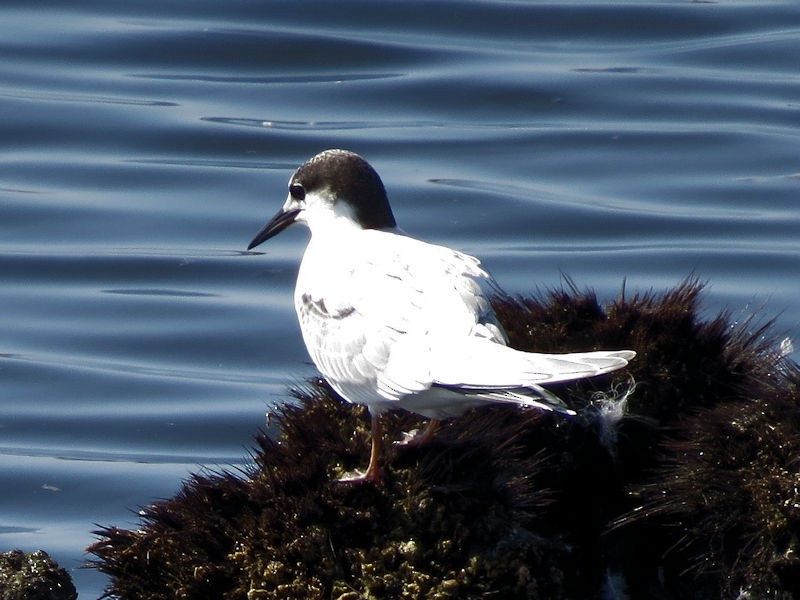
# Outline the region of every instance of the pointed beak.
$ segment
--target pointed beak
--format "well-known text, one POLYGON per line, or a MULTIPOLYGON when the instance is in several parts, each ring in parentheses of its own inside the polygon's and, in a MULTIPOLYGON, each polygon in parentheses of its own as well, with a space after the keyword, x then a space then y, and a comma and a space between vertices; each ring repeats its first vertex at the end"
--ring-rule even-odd
POLYGON ((254 248, 269 239, 273 237, 294 223, 297 215, 301 209, 292 209, 286 210, 282 209, 260 230, 247 247, 248 251, 254 248))

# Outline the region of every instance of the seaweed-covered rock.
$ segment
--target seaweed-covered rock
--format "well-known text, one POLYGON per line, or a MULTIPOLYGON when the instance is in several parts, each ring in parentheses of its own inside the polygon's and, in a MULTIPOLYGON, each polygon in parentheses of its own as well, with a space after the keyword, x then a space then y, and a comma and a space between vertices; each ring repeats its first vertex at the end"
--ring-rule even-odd
MULTIPOLYGON (((361 461, 368 448, 368 417, 364 410, 341 403, 321 380, 298 393, 299 405, 286 406, 280 419, 284 433, 276 440, 259 436, 258 469, 246 480, 228 475, 194 478, 177 497, 144 510, 145 525, 140 531, 102 530, 105 539, 91 548, 102 560, 100 568, 115 577, 110 595, 125 598, 420 598, 470 598, 500 590, 505 598, 567 598, 559 565, 571 551, 564 540, 535 533, 539 511, 553 499, 535 483, 541 457, 526 451, 522 429, 537 426, 538 413, 530 412, 523 424, 512 410, 505 415, 473 413, 460 428, 446 427, 430 447, 399 449, 382 486, 348 486, 336 481, 337 475, 361 461)), ((392 432, 413 424, 409 415, 394 415, 392 432)))
POLYGON ((51 559, 47 553, 41 550, 29 553, 18 550, 13 550, 0 555, 0 600, 74 600, 78 597, 76 590, 67 572, 51 559))
MULTIPOLYGON (((279 436, 259 436, 250 472, 195 475, 174 498, 144 509, 142 526, 134 531, 106 528, 92 549, 99 569, 113 576, 107 596, 125 599, 196 598, 252 599, 330 598, 345 600, 389 598, 573 598, 608 597, 705 599, 727 598, 741 590, 759 597, 791 598, 798 580, 798 414, 797 369, 776 352, 766 327, 732 326, 726 314, 704 321, 698 311, 699 282, 689 279, 668 293, 625 295, 603 308, 591 292, 580 292, 574 285, 531 298, 498 298, 494 304, 515 348, 552 352, 632 347, 639 353, 627 372, 559 386, 555 391, 580 413, 573 418, 510 406, 486 406, 445 423, 428 446, 390 449, 383 486, 341 484, 335 479, 367 461, 370 419, 363 408, 343 403, 321 379, 293 391, 297 402, 286 404, 278 415, 279 436)), ((384 426, 389 441, 424 423, 411 413, 387 414, 384 426)))
POLYGON ((728 597, 790 600, 800 597, 800 373, 796 365, 786 364, 784 374, 774 373, 770 380, 762 382, 762 394, 747 398, 740 397, 688 417, 682 427, 680 439, 672 439, 665 443, 665 463, 657 479, 638 490, 643 502, 640 515, 630 518, 658 524, 663 547, 670 549, 659 564, 667 574, 673 593, 678 597, 696 599, 728 597))

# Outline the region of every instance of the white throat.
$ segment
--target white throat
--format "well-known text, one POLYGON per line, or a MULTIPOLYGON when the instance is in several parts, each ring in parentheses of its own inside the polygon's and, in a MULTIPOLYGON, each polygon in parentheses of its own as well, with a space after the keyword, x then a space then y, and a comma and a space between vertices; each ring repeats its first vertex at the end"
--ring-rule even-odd
POLYGON ((358 222, 353 208, 347 201, 340 199, 335 201, 329 196, 322 194, 309 194, 306 198, 306 207, 298 216, 298 220, 305 221, 313 236, 325 236, 332 235, 339 236, 346 235, 354 230, 363 230, 358 222))

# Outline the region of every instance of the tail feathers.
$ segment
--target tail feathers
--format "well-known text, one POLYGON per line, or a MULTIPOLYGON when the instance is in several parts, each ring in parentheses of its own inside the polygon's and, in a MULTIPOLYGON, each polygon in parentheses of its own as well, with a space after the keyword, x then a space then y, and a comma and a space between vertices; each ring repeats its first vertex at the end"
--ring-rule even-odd
POLYGON ((452 386, 434 383, 434 387, 440 388, 460 394, 473 400, 482 400, 487 402, 508 403, 551 411, 571 416, 577 415, 575 411, 568 408, 558 396, 542 387, 537 385, 504 389, 473 388, 462 386, 452 386))
POLYGON ((473 390, 511 390, 519 388, 534 388, 539 385, 566 382, 601 375, 624 367, 636 354, 631 350, 602 351, 562 354, 546 354, 522 352, 486 339, 471 338, 458 345, 449 344, 446 348, 435 348, 436 353, 431 356, 430 369, 432 383, 446 386, 467 388, 473 390))
POLYGON ((543 354, 522 352, 489 341, 481 340, 472 344, 466 344, 459 348, 451 348, 444 360, 435 363, 433 387, 449 391, 451 398, 461 397, 464 403, 487 402, 510 403, 571 415, 576 415, 558 396, 546 389, 542 385, 568 382, 608 373, 626 366, 635 356, 635 352, 628 350, 559 354, 543 354))
POLYGON ((625 367, 636 355, 635 351, 625 350, 619 351, 600 351, 559 355, 535 354, 528 354, 533 365, 543 365, 543 371, 549 376, 545 381, 552 382, 566 381, 604 374, 625 367), (548 372, 547 365, 551 367, 548 372))

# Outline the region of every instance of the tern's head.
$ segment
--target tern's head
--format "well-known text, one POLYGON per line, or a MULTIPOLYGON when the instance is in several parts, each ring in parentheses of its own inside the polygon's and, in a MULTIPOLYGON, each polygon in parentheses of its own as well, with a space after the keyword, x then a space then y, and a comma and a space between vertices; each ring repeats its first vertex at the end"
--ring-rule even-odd
POLYGON ((362 229, 390 229, 397 226, 382 182, 378 174, 363 158, 352 152, 337 149, 324 151, 314 157, 297 169, 290 179, 287 198, 283 207, 266 225, 249 244, 248 251, 295 223, 305 223, 313 231, 334 226, 334 224, 356 226, 362 229))

